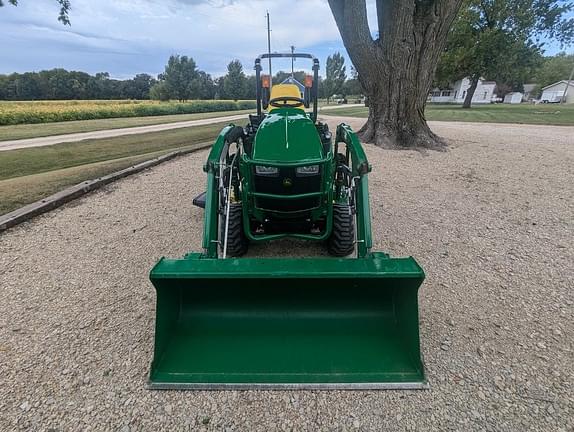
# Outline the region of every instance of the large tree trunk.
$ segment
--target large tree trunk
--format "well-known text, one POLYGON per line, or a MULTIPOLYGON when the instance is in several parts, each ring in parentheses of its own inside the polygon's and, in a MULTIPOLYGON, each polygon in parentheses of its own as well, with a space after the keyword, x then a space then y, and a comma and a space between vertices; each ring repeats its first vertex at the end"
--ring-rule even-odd
POLYGON ((474 95, 479 81, 479 77, 475 75, 474 75, 470 78, 471 80, 471 84, 467 91, 464 102, 463 103, 462 108, 471 108, 471 106, 472 100, 474 95))
POLYGON ((424 116, 424 110, 438 61, 445 44, 449 29, 463 0, 377 0, 377 11, 379 37, 376 41, 372 39, 368 24, 365 0, 328 0, 345 46, 358 74, 370 104, 368 121, 359 132, 361 140, 389 148, 410 148, 414 147, 441 148, 445 146, 444 141, 430 130, 424 116))

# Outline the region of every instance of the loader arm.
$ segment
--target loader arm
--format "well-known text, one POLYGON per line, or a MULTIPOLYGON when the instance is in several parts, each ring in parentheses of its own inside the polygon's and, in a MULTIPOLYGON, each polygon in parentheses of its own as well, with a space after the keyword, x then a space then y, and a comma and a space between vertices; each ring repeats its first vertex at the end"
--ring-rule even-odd
POLYGON ((351 162, 351 174, 355 183, 355 204, 356 220, 357 242, 357 257, 362 258, 367 256, 371 253, 372 243, 371 223, 367 174, 371 171, 371 167, 368 161, 361 144, 357 136, 348 125, 342 123, 337 128, 335 142, 335 153, 338 153, 339 143, 345 143, 347 154, 351 162))
POLYGON ((230 131, 234 129, 235 125, 231 124, 222 129, 215 142, 204 166, 204 170, 207 174, 207 185, 204 222, 203 239, 202 245, 205 257, 214 258, 218 258, 218 227, 219 223, 218 218, 219 196, 218 181, 219 169, 222 156, 227 152, 229 144, 227 137, 230 131))

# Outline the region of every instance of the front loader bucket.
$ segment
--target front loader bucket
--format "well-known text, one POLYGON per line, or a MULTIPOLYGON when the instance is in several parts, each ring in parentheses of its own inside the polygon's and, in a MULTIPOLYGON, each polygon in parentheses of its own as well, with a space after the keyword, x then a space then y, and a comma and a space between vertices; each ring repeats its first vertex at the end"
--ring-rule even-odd
POLYGON ((180 260, 162 259, 151 272, 150 278, 157 291, 157 305, 155 349, 150 376, 150 387, 160 389, 183 388, 197 389, 302 388, 333 388, 366 389, 395 388, 405 389, 426 388, 426 383, 419 345, 417 293, 425 275, 413 258, 390 258, 380 252, 366 258, 348 259, 318 258, 267 258, 211 259, 193 253, 180 260))

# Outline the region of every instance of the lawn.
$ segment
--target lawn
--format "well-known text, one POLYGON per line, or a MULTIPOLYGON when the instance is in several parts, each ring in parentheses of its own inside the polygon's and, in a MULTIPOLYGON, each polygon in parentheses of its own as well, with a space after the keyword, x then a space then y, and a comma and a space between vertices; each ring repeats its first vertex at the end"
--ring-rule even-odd
POLYGON ((102 130, 152 125, 213 118, 243 114, 247 119, 247 114, 253 113, 253 110, 235 110, 233 111, 226 111, 203 113, 170 115, 160 116, 138 117, 119 118, 88 120, 72 121, 37 124, 26 124, 18 125, 0 126, 0 141, 32 138, 65 134, 97 131, 102 130))
POLYGON ((88 179, 92 179, 175 150, 200 146, 204 143, 213 141, 218 133, 228 123, 217 123, 208 125, 142 134, 116 137, 107 139, 89 140, 78 142, 0 152, 0 214, 6 213, 61 190, 66 187, 88 179))
MULTIPOLYGON (((538 104, 540 105, 526 104, 515 105, 505 104, 490 104, 488 105, 477 105, 469 109, 463 109, 458 105, 427 105, 425 113, 427 120, 436 121, 455 121, 501 123, 515 123, 549 125, 561 125, 574 126, 574 105, 538 104)), ((368 107, 351 107, 347 108, 343 106, 339 109, 335 109, 322 112, 321 115, 363 117, 368 117, 368 107)))

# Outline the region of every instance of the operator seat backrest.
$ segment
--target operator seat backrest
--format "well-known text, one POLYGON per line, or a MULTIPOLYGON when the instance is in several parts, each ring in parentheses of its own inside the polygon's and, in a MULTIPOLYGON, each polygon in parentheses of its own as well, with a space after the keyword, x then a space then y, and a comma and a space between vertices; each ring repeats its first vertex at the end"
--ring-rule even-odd
MULTIPOLYGON (((270 100, 280 97, 284 97, 284 96, 297 98, 302 100, 300 91, 297 85, 293 84, 277 84, 272 87, 271 91, 270 100)), ((298 103, 294 101, 284 101, 280 103, 283 104, 287 107, 294 107, 304 109, 303 105, 296 107, 298 103)), ((269 105, 268 109, 271 110, 278 108, 269 105)))

